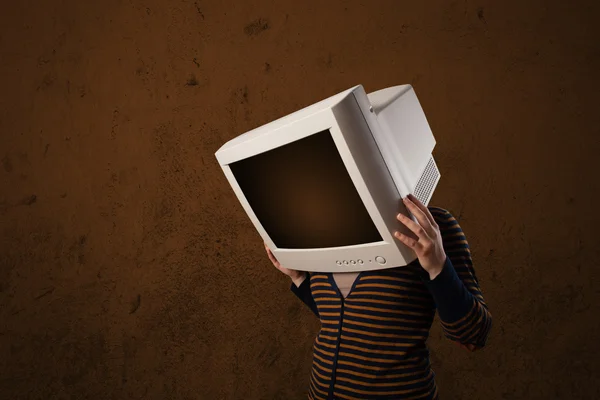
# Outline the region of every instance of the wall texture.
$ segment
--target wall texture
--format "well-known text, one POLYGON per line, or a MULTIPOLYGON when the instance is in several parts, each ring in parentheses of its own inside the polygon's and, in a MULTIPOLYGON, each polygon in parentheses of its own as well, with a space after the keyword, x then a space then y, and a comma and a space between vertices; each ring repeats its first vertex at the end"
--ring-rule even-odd
POLYGON ((430 338, 432 357, 443 399, 600 399, 598 305, 600 301, 597 162, 600 149, 598 2, 522 1, 395 1, 281 2, 114 0, 95 2, 38 0, 3 2, 0 20, 0 399, 302 399, 306 394, 313 338, 320 324, 289 291, 289 281, 270 265, 259 237, 238 204, 213 155, 226 140, 359 83, 368 91, 412 82, 439 143, 434 153, 444 177, 432 203, 449 209, 458 217, 472 245, 476 270, 496 323, 487 348, 471 355, 443 338, 437 323, 430 338))

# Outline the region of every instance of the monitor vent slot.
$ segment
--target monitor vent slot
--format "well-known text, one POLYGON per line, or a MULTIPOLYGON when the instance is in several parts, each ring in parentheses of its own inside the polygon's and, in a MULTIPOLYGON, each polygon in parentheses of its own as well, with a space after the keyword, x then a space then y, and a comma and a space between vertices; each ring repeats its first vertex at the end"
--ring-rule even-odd
POLYGON ((432 195, 433 190, 438 182, 440 176, 439 171, 434 161, 433 157, 431 157, 428 163, 415 188, 414 195, 419 200, 425 205, 427 205, 432 195))

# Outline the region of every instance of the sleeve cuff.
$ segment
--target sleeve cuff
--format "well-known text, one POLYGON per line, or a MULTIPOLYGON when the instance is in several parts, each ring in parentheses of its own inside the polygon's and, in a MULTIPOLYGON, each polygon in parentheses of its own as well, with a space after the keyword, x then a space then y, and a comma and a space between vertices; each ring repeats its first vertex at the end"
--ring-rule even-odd
POLYGON ((445 263, 441 272, 431 281, 428 276, 424 275, 423 279, 435 302, 440 318, 446 322, 453 322, 462 318, 468 314, 473 305, 473 298, 464 285, 462 281, 456 272, 452 263, 447 256, 445 263))
POLYGON ((311 290, 310 275, 311 274, 307 273, 304 280, 298 288, 292 281, 291 286, 291 290, 302 302, 306 304, 317 317, 319 317, 318 309, 314 300, 312 296, 311 290))
POLYGON ((303 281, 300 286, 296 286, 296 285, 293 281, 291 284, 291 290, 292 292, 300 297, 304 293, 310 292, 310 280, 308 276, 305 276, 304 280, 303 281))
POLYGON ((428 274, 424 274, 426 283, 435 287, 439 286, 443 286, 449 282, 454 280, 454 278, 459 278, 457 274, 449 257, 446 257, 443 268, 439 274, 432 280, 430 279, 428 274))

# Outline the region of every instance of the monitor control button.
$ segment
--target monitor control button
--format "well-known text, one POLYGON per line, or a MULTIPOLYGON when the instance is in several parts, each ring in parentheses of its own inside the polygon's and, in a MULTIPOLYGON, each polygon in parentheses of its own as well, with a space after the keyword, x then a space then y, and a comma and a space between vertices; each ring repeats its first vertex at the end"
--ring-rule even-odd
POLYGON ((362 259, 359 259, 358 262, 358 264, 363 265, 364 263, 362 259))
POLYGON ((344 265, 348 265, 348 261, 344 260, 343 263, 344 265))
POLYGON ((342 265, 341 261, 337 260, 339 261, 336 261, 337 265, 342 265))
POLYGON ((349 262, 353 265, 356 265, 356 261, 354 260, 353 260, 349 262))
POLYGON ((382 256, 377 256, 375 259, 379 264, 384 265, 386 262, 385 258, 381 257, 382 256))

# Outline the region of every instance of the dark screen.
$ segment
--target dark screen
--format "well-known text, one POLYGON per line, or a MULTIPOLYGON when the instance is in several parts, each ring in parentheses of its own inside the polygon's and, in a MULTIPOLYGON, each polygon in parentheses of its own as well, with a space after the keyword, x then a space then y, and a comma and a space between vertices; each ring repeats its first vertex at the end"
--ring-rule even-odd
POLYGON ((329 130, 327 130, 229 165, 250 206, 260 222, 277 247, 290 249, 323 248, 354 245, 382 241, 382 237, 373 223, 343 163, 329 130))

